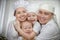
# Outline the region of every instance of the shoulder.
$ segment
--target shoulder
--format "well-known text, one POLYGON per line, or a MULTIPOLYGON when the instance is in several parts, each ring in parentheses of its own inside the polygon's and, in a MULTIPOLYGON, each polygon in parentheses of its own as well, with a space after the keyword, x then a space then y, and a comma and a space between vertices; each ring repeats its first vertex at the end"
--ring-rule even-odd
POLYGON ((8 23, 9 24, 14 24, 15 20, 13 20, 8 23))
POLYGON ((38 35, 41 29, 41 26, 39 22, 35 22, 34 26, 33 27, 34 33, 35 31, 38 35))
POLYGON ((40 26, 40 23, 39 22, 35 22, 34 25, 39 26, 40 26))
POLYGON ((46 32, 53 33, 54 34, 59 32, 59 28, 56 23, 52 20, 46 24, 44 29, 46 32))
POLYGON ((18 40, 22 40, 22 37, 18 37, 18 40))
POLYGON ((35 22, 34 24, 34 28, 36 28, 40 29, 41 27, 40 23, 39 22, 35 22))
POLYGON ((15 20, 13 20, 9 22, 8 25, 8 29, 13 29, 14 28, 14 24, 15 20))
POLYGON ((51 20, 45 25, 47 26, 54 27, 58 27, 57 23, 53 20, 51 20))

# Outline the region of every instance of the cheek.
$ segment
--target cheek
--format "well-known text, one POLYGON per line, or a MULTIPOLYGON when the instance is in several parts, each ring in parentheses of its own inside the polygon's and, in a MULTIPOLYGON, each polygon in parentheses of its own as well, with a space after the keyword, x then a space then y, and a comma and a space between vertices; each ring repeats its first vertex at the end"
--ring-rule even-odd
POLYGON ((30 20, 30 17, 27 17, 28 20, 30 20))
POLYGON ((36 15, 34 18, 32 15, 31 19, 37 19, 36 15))
POLYGON ((33 31, 33 29, 30 30, 33 31))
POLYGON ((37 17, 37 19, 38 21, 41 17, 39 14, 37 17))
POLYGON ((22 14, 25 16, 27 16, 27 13, 22 14))
POLYGON ((49 19, 47 20, 51 19, 51 16, 50 15, 45 17, 47 18, 45 19, 49 19))
POLYGON ((17 14, 14 16, 18 18, 21 16, 17 14))
POLYGON ((25 32, 27 30, 23 28, 21 29, 25 32))
POLYGON ((37 17, 34 18, 37 19, 37 17))

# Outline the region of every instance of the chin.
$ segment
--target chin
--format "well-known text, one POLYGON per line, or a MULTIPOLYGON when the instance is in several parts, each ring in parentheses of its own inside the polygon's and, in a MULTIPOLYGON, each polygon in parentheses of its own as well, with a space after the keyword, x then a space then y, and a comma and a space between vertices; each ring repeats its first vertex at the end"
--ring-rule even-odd
POLYGON ((23 20, 18 20, 21 21, 25 21, 25 19, 23 20))
POLYGON ((45 22, 39 22, 43 25, 45 25, 47 23, 45 22))

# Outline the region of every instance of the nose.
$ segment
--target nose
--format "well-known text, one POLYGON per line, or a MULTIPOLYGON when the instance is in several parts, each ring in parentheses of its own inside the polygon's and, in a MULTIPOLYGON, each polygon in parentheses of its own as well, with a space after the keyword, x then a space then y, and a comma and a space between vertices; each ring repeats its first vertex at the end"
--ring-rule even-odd
POLYGON ((45 18, 45 16, 41 16, 41 18, 45 18))
POLYGON ((22 14, 19 15, 23 17, 25 16, 22 12, 22 14))

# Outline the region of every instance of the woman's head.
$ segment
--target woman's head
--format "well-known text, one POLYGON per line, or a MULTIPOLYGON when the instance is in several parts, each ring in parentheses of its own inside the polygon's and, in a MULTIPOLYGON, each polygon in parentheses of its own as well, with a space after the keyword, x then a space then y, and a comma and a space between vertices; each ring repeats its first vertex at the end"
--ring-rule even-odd
POLYGON ((14 15, 15 16, 17 20, 21 21, 25 21, 27 17, 27 13, 25 8, 21 7, 20 7, 16 9, 14 15))
POLYGON ((15 5, 14 10, 15 10, 14 15, 15 16, 17 20, 21 21, 25 21, 27 16, 26 7, 28 4, 28 2, 26 1, 21 0, 16 2, 15 1, 15 5))
POLYGON ((44 5, 39 9, 38 14, 38 19, 41 24, 46 24, 47 22, 53 18, 54 14, 53 11, 54 13, 54 8, 52 6, 48 5, 44 5))

